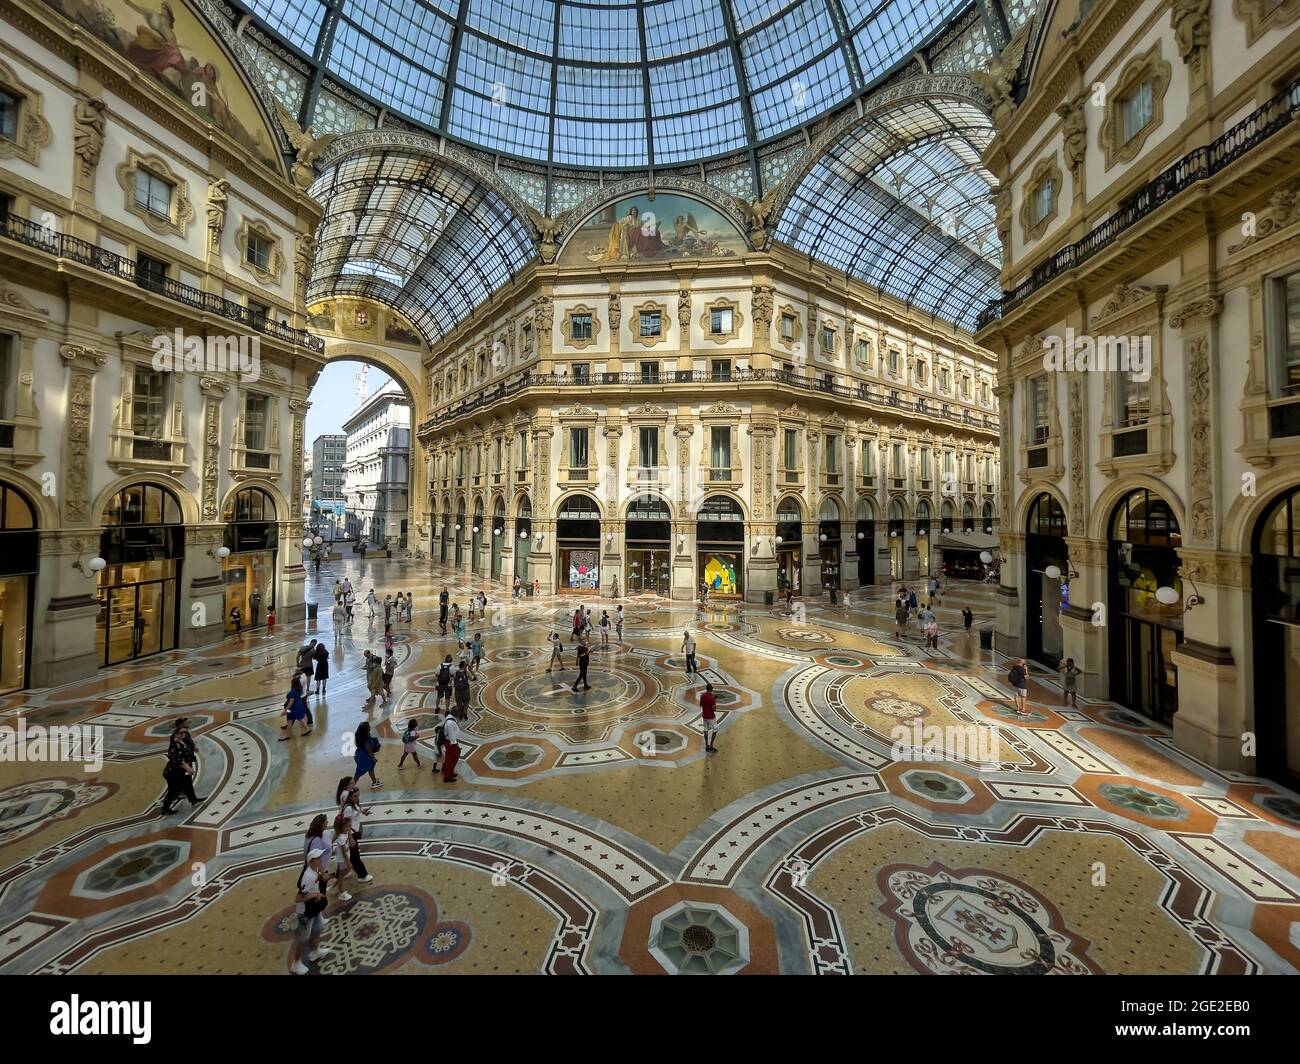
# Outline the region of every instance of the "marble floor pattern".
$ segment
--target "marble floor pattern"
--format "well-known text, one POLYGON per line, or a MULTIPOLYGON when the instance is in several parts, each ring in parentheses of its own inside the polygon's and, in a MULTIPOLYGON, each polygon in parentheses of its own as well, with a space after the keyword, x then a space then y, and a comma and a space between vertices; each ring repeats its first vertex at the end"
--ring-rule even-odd
POLYGON ((375 880, 329 910, 324 942, 335 951, 312 970, 327 973, 1293 973, 1300 969, 1300 798, 1269 782, 1213 769, 1174 749, 1168 729, 1104 701, 1063 708, 1054 673, 1034 669, 1029 718, 1011 714, 1005 664, 960 630, 963 604, 991 622, 992 588, 957 584, 943 597, 941 649, 927 654, 916 631, 896 640, 888 587, 860 591, 846 608, 808 602, 795 611, 725 603, 705 611, 655 598, 626 599, 625 644, 595 647, 590 693, 570 693, 574 673, 547 675, 548 632, 567 632, 573 596, 530 598, 515 606, 490 582, 447 576, 453 599, 487 587, 486 658, 467 722, 459 784, 431 775, 433 673, 455 641, 438 635, 435 602, 445 574, 416 563, 348 558, 307 576, 307 598, 324 602, 319 619, 101 672, 89 680, 0 699, 0 725, 90 725, 102 729, 106 762, 98 772, 76 763, 5 763, 0 781, 0 973, 275 973, 284 972, 304 829, 352 767, 344 744, 363 716, 362 650, 382 647, 382 618, 336 628, 329 606, 334 579, 349 574, 360 593, 415 592, 416 620, 397 625, 395 703, 368 713, 381 739, 382 790, 368 790, 364 854, 375 880), (279 743, 279 709, 297 647, 312 635, 330 646, 332 678, 312 735, 279 743), (190 716, 201 760, 197 789, 208 801, 165 818, 158 809, 165 739, 176 716, 190 716), (715 756, 704 753, 698 702, 705 678, 715 684, 722 721, 715 756), (397 768, 402 725, 414 716, 425 722, 421 767, 397 768), (701 680, 685 677, 680 646, 684 629, 697 637, 701 680))

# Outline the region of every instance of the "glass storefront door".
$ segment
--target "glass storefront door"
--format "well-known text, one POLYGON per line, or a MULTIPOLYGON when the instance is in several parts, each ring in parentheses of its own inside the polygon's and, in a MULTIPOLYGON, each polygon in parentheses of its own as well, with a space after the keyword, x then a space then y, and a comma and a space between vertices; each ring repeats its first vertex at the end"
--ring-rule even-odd
POLYGON ((169 560, 111 565, 100 573, 98 592, 97 644, 101 665, 110 665, 172 649, 177 645, 177 604, 178 598, 177 561, 169 560))
POLYGON ((802 551, 798 548, 782 548, 776 551, 778 592, 783 594, 792 589, 796 596, 802 594, 802 551))
POLYGON ((624 578, 624 586, 628 594, 638 594, 643 593, 665 595, 671 594, 671 564, 669 549, 636 548, 626 551, 626 564, 624 578))
POLYGON ((0 577, 0 693, 21 689, 25 686, 27 651, 27 622, 29 606, 30 578, 26 575, 0 577))
POLYGON ((565 590, 584 591, 595 591, 599 589, 600 580, 599 567, 599 547, 596 545, 589 548, 578 547, 570 548, 561 548, 559 554, 561 588, 565 590))
POLYGON ((227 631, 234 631, 230 610, 238 606, 241 614, 241 626, 245 629, 264 623, 267 609, 275 605, 275 593, 276 551, 259 551, 231 555, 223 561, 223 578, 225 586, 224 623, 227 631), (254 591, 260 592, 261 596, 256 619, 253 615, 251 600, 254 591))

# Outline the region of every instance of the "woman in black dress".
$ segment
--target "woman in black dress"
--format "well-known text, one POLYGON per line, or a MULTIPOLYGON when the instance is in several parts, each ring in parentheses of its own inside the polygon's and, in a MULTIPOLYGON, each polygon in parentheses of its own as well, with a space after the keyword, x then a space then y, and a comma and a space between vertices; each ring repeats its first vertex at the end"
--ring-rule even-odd
POLYGON ((329 655, 328 651, 323 643, 317 643, 312 655, 315 666, 316 692, 322 696, 326 694, 326 687, 329 676, 329 655))
POLYGON ((206 799, 196 796, 193 787, 193 780, 197 770, 197 759, 196 748, 189 731, 187 718, 180 718, 175 722, 173 733, 169 741, 163 776, 167 784, 167 791, 162 801, 162 812, 171 815, 173 803, 183 796, 194 806, 206 799))

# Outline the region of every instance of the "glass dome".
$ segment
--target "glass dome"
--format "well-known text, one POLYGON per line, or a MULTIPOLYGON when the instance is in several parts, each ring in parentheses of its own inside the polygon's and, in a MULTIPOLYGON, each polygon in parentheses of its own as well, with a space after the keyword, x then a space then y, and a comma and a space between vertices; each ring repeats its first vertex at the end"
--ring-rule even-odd
POLYGON ((828 112, 883 78, 970 6, 970 0, 482 0, 243 0, 255 16, 312 64, 405 119, 495 153, 558 166, 630 170, 694 162, 762 144, 828 112))

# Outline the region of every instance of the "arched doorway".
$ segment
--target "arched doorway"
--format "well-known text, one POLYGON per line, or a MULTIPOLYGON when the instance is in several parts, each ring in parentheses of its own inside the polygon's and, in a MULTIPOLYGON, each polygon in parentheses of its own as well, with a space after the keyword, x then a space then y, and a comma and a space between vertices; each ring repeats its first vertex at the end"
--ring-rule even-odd
POLYGON ((857 545, 858 582, 860 586, 874 584, 875 546, 875 533, 874 506, 869 498, 863 497, 858 500, 855 533, 857 545))
POLYGON ((227 630, 233 630, 230 611, 237 606, 240 610, 244 627, 263 624, 266 610, 275 605, 278 540, 277 507, 270 494, 255 486, 237 490, 228 503, 223 517, 227 522, 224 534, 224 544, 232 553, 222 561, 224 592, 224 620, 227 630), (257 610, 253 608, 253 594, 258 595, 257 610))
POLYGON ((983 529, 986 534, 993 534, 993 507, 991 502, 986 501, 983 505, 982 516, 982 521, 983 529))
POLYGON ((475 502, 475 510, 471 530, 471 544, 470 563, 471 573, 478 576, 481 572, 481 551, 484 532, 484 518, 481 500, 475 502))
POLYGON ((955 518, 955 509, 950 499, 944 499, 941 504, 940 517, 940 529, 943 534, 948 535, 953 533, 955 518))
POLYGON ((99 554, 108 564, 97 576, 97 646, 101 667, 176 648, 178 638, 179 574, 185 551, 185 533, 181 508, 174 494, 161 486, 141 483, 125 487, 112 496, 103 512, 99 554))
POLYGON ((600 514, 598 504, 590 496, 578 494, 566 498, 559 508, 556 524, 556 541, 558 552, 558 582, 560 590, 587 592, 597 590, 600 584, 600 514))
POLYGON ((1024 599, 1026 631, 1026 653, 1029 658, 1057 666, 1063 653, 1063 634, 1060 618, 1062 609, 1068 605, 1070 562, 1066 541, 1067 527, 1065 512, 1054 496, 1045 492, 1038 496, 1030 507, 1026 527, 1024 599))
POLYGON ((631 501, 626 509, 624 587, 629 594, 650 593, 668 596, 671 592, 671 513, 666 503, 660 498, 652 495, 641 495, 631 501))
POLYGON ((824 499, 819 510, 818 539, 820 557, 821 583, 823 589, 833 587, 838 589, 841 585, 840 569, 841 561, 841 515, 838 504, 832 497, 824 499))
POLYGON ((441 522, 439 557, 440 564, 446 565, 448 559, 449 547, 452 531, 452 517, 450 509, 445 509, 442 515, 441 522))
POLYGON ((39 565, 39 535, 36 509, 22 492, 4 482, 0 482, 0 613, 0 693, 21 689, 27 685, 31 648, 30 630, 36 578, 39 565))
POLYGON ((519 499, 516 509, 515 576, 519 577, 526 593, 531 594, 532 589, 528 579, 528 559, 533 545, 532 512, 530 498, 526 495, 519 499))
POLYGON ((494 501, 491 529, 492 538, 490 547, 491 553, 490 575, 493 580, 500 580, 502 573, 502 556, 506 531, 505 502, 499 497, 494 501))
POLYGON ((930 570, 931 540, 931 510, 928 500, 922 499, 917 502, 915 516, 916 547, 918 560, 918 575, 922 577, 928 577, 930 570))
POLYGON ((779 594, 783 596, 791 589, 796 596, 802 594, 802 509, 797 499, 788 495, 778 506, 775 545, 775 554, 777 565, 777 584, 779 594))
POLYGON ((1293 789, 1300 789, 1300 486, 1276 499, 1257 524, 1252 543, 1252 590, 1255 729, 1258 735, 1259 772, 1293 789))
POLYGON ((709 588, 711 594, 730 597, 744 595, 744 553, 745 531, 743 510, 738 502, 728 496, 714 495, 705 499, 698 512, 696 533, 698 577, 701 583, 709 588))
POLYGON ((1181 562, 1176 549, 1181 543, 1180 527, 1167 501, 1144 488, 1126 495, 1113 510, 1109 528, 1108 570, 1109 584, 1110 682, 1112 700, 1167 723, 1177 710, 1177 674, 1172 655, 1183 639, 1182 583, 1178 575, 1181 562), (1168 604, 1159 601, 1156 590, 1169 587, 1178 597, 1168 604))
POLYGON ((899 581, 904 578, 905 568, 905 515, 902 503, 898 498, 893 498, 889 501, 887 514, 890 560, 890 574, 892 580, 899 581))

